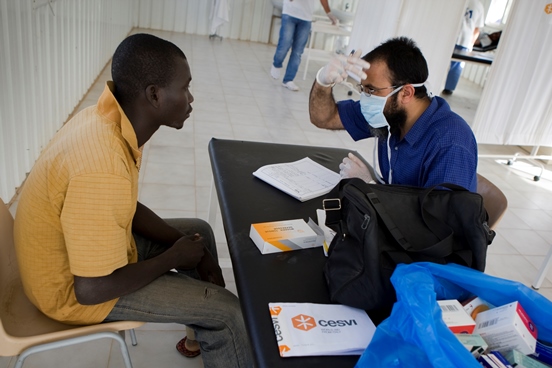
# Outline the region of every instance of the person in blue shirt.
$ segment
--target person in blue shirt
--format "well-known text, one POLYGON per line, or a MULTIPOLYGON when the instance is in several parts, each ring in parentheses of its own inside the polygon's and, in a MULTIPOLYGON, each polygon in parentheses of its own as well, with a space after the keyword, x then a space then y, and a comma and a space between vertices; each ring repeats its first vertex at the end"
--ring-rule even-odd
POLYGON ((465 120, 451 110, 446 101, 440 97, 430 97, 424 84, 428 77, 427 62, 413 40, 404 37, 387 40, 360 59, 361 50, 349 56, 338 55, 318 72, 310 93, 309 108, 311 122, 319 128, 332 129, 345 129, 355 141, 371 137, 378 139, 376 146, 380 175, 351 152, 340 165, 340 173, 343 178, 359 177, 368 182, 428 187, 446 182, 459 185, 473 192, 477 189, 477 144, 473 132, 465 120), (361 82, 358 86, 360 91, 360 101, 348 100, 336 102, 332 93, 332 87, 348 78, 348 72, 356 75, 361 82))

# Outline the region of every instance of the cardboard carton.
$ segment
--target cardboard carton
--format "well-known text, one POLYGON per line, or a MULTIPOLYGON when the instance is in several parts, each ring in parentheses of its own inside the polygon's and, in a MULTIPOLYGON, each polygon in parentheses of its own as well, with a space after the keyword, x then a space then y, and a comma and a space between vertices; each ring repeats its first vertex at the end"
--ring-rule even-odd
POLYGON ((285 220, 284 221, 270 222, 251 224, 250 237, 254 242, 261 252, 263 254, 288 251, 322 246, 323 242, 323 235, 318 235, 303 219, 285 220))
POLYGON ((475 322, 465 311, 460 303, 456 300, 441 300, 437 302, 441 308, 442 314, 442 318, 445 323, 453 333, 458 334, 464 333, 467 334, 471 334, 475 327, 475 322))
POLYGON ((527 355, 534 353, 536 344, 537 333, 537 329, 522 307, 517 301, 509 304, 479 313, 476 318, 476 326, 474 333, 479 334, 483 337, 491 349, 503 352, 515 349, 527 355))
POLYGON ((477 358, 487 350, 488 346, 484 339, 480 335, 470 334, 454 334, 458 339, 463 345, 463 346, 467 348, 474 357, 477 358))

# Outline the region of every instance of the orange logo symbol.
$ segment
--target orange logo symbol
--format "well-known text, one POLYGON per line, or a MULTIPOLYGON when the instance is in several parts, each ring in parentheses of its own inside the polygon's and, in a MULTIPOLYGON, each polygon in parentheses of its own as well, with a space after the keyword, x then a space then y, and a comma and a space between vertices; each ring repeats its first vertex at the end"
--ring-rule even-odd
POLYGON ((270 307, 270 312, 271 316, 278 316, 282 309, 280 306, 276 306, 274 307, 270 307))
POLYGON ((292 322, 294 327, 301 330, 306 331, 307 331, 315 327, 316 327, 316 323, 313 317, 306 315, 301 314, 297 316, 292 318, 292 322))
POLYGON ((546 5, 544 10, 546 14, 551 14, 552 12, 552 3, 550 3, 546 5))
POLYGON ((281 356, 283 356, 284 353, 291 350, 287 345, 279 345, 279 351, 281 356))

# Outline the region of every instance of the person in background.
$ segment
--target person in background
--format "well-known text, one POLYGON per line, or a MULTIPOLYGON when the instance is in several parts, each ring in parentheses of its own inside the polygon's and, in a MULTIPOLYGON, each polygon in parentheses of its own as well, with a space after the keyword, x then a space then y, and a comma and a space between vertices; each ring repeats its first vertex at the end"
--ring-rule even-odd
MULTIPOLYGON (((181 323, 194 331, 201 350, 205 367, 252 367, 252 357, 238 298, 227 289, 217 259, 216 243, 210 226, 201 219, 162 219, 138 200, 138 181, 143 146, 162 125, 180 130, 192 112, 193 97, 190 91, 191 73, 185 54, 174 44, 149 34, 136 34, 123 39, 112 57, 112 81, 108 82, 96 105, 83 110, 64 125, 44 149, 31 171, 22 190, 16 215, 14 232, 16 249, 24 290, 33 304, 50 318, 69 324, 97 324, 105 321, 128 320, 164 323, 181 323)), ((176 346, 182 352, 186 352, 186 339, 176 346)), ((187 356, 197 356, 199 352, 189 351, 187 356)))
MULTIPOLYGON (((283 6, 279 38, 270 73, 273 79, 279 79, 284 60, 291 47, 291 52, 283 80, 283 86, 293 91, 297 91, 300 89, 293 81, 296 75, 301 61, 301 57, 305 48, 310 33, 315 4, 315 0, 283 0, 283 6)), ((337 18, 332 14, 327 0, 319 0, 328 17, 334 25, 338 23, 337 18)))
POLYGON ((430 97, 424 84, 428 78, 428 67, 424 57, 414 41, 404 36, 386 41, 361 58, 360 49, 350 56, 338 55, 318 71, 310 93, 309 110, 311 122, 319 128, 338 130, 345 129, 355 141, 371 137, 378 139, 374 148, 374 161, 379 163, 380 175, 375 172, 359 158, 351 153, 340 163, 340 173, 343 178, 358 177, 369 183, 395 184, 422 187, 428 187, 443 183, 454 183, 475 192, 477 187, 477 144, 471 128, 460 116, 451 111, 446 101, 440 97, 430 97), (332 93, 332 87, 348 78, 348 73, 354 73, 361 82, 358 86, 360 91, 360 101, 346 100, 336 103, 332 93))
POLYGON ((498 31, 489 34, 487 33, 483 33, 479 35, 478 39, 474 42, 474 47, 478 47, 484 49, 494 49, 498 45, 501 35, 502 31, 498 31))
MULTIPOLYGON (((467 51, 471 51, 474 44, 479 36, 480 30, 484 25, 484 10, 483 6, 479 0, 469 0, 468 5, 465 11, 462 21, 461 29, 456 41, 455 50, 459 51, 463 50, 467 51)), ((458 83, 465 64, 464 62, 452 61, 451 62, 444 89, 442 93, 446 95, 451 95, 455 89, 458 83)))

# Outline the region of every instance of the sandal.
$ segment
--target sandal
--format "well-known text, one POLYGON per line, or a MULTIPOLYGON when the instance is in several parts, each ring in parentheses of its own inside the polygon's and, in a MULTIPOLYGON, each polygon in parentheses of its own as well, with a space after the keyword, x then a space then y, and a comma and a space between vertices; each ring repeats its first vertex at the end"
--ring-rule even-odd
POLYGON ((187 349, 185 344, 187 339, 187 337, 185 337, 179 341, 176 346, 176 350, 177 349, 179 353, 188 358, 193 358, 199 356, 201 352, 200 349, 194 351, 187 349))

